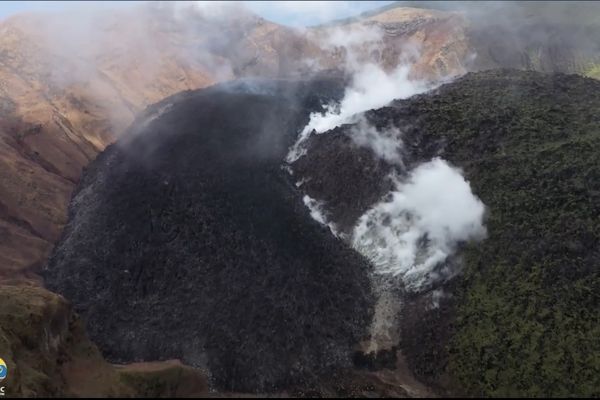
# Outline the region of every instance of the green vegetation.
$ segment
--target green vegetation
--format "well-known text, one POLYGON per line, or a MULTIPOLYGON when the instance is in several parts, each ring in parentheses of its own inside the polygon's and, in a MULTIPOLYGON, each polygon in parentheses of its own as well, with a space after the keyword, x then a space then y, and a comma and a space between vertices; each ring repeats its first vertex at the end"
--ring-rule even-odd
POLYGON ((207 380, 200 370, 185 366, 177 362, 163 362, 161 363, 148 363, 145 365, 133 365, 118 367, 116 369, 124 385, 133 389, 136 397, 152 398, 163 397, 189 397, 204 396, 209 392, 207 380))
POLYGON ((544 75, 532 72, 495 71, 468 75, 457 82, 441 88, 438 95, 420 97, 410 101, 404 114, 418 122, 418 128, 431 140, 445 138, 446 146, 443 157, 463 168, 475 192, 489 208, 487 223, 489 237, 483 242, 469 247, 464 251, 465 268, 456 298, 456 317, 449 347, 447 370, 457 383, 458 389, 472 395, 499 396, 600 396, 600 112, 600 82, 572 75, 544 75))
POLYGON ((0 355, 8 365, 7 379, 3 382, 8 397, 39 397, 63 395, 88 397, 93 395, 100 396, 131 395, 132 391, 119 383, 119 378, 110 365, 102 357, 99 351, 87 338, 81 323, 63 298, 40 287, 0 285, 0 355))
POLYGON ((39 287, 0 285, 0 356, 8 365, 8 374, 2 385, 6 387, 6 396, 11 397, 54 397, 58 396, 75 397, 147 397, 200 396, 208 394, 208 383, 202 371, 173 362, 138 364, 115 367, 104 360, 98 349, 86 336, 83 325, 64 298, 39 287))

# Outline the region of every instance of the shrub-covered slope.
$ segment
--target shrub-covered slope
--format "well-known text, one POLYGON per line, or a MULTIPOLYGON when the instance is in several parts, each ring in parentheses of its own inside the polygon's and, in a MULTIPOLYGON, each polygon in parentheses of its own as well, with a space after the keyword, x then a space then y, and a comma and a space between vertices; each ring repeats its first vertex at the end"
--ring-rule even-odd
POLYGON ((455 132, 463 143, 449 146, 448 153, 451 160, 464 166, 476 192, 490 208, 488 224, 490 236, 482 245, 467 252, 467 265, 451 352, 451 370, 470 392, 497 395, 600 395, 600 241, 600 85, 597 81, 564 75, 542 77, 535 74, 518 74, 506 77, 496 72, 479 84, 468 78, 464 80, 466 94, 451 92, 446 95, 460 122, 451 123, 442 114, 423 128, 437 132, 455 132), (472 93, 477 87, 488 95, 484 99, 472 93), (470 95, 470 100, 459 101, 464 94, 470 95))
MULTIPOLYGON (((438 155, 464 170, 474 192, 487 206, 488 239, 463 250, 463 275, 448 286, 455 296, 421 318, 405 318, 403 348, 416 373, 433 384, 450 375, 455 390, 476 395, 600 395, 600 127, 600 82, 572 75, 500 70, 469 74, 430 93, 395 102, 388 107, 366 113, 367 118, 377 127, 396 126, 401 129, 409 162, 421 162, 438 155)), ((313 137, 307 157, 294 164, 299 179, 311 178, 303 187, 313 197, 325 201, 334 220, 341 221, 343 229, 378 197, 388 191, 389 182, 384 179, 391 166, 375 159, 368 149, 354 147, 347 136, 352 130, 352 126, 345 126, 313 137), (349 190, 354 193, 353 207, 346 207, 349 190)))
POLYGON ((600 395, 600 176, 600 82, 573 75, 541 75, 537 73, 495 71, 468 75, 455 83, 442 87, 439 92, 396 104, 393 109, 381 110, 376 115, 392 117, 398 126, 413 122, 424 138, 444 138, 443 157, 463 168, 475 192, 489 208, 487 223, 490 238, 466 251, 464 273, 458 294, 455 329, 449 348, 449 370, 467 392, 483 395, 600 395))

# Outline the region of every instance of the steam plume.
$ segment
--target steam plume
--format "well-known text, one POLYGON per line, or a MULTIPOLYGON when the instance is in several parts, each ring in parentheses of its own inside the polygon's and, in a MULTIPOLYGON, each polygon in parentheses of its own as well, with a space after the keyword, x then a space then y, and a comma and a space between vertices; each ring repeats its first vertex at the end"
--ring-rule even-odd
POLYGON ((484 205, 472 192, 468 183, 457 169, 452 167, 444 160, 436 158, 415 168, 405 182, 396 182, 396 188, 384 200, 374 206, 360 218, 352 234, 352 245, 371 260, 379 272, 402 277, 407 287, 413 290, 419 290, 426 284, 439 278, 442 273, 435 268, 445 261, 454 251, 459 242, 484 239, 487 231, 483 225, 484 205))
MULTIPOLYGON (((418 290, 452 272, 442 270, 445 261, 453 254, 458 243, 485 237, 486 231, 483 225, 484 205, 472 192, 460 171, 441 159, 437 158, 415 168, 404 182, 395 175, 390 177, 395 183, 395 189, 358 219, 349 239, 352 246, 371 260, 378 272, 400 277, 408 289, 418 290)), ((376 128, 364 116, 363 111, 382 107, 395 99, 407 98, 432 88, 435 83, 411 79, 411 60, 419 58, 418 49, 408 45, 398 66, 389 72, 365 55, 377 54, 382 45, 383 32, 376 26, 362 26, 358 35, 356 30, 348 32, 344 26, 331 30, 323 46, 329 50, 342 49, 345 56, 345 72, 351 74, 351 81, 340 104, 325 104, 324 112, 311 114, 309 122, 300 133, 297 141, 288 154, 287 161, 291 163, 306 153, 307 139, 313 134, 321 134, 341 125, 353 123, 348 133, 356 145, 370 148, 376 156, 404 171, 403 154, 403 143, 400 130, 396 127, 376 128)), ((315 220, 331 228, 332 222, 328 221, 325 203, 305 196, 305 202, 315 220)))
POLYGON ((396 127, 392 126, 385 129, 378 129, 369 123, 365 118, 361 116, 357 124, 353 126, 350 133, 352 141, 358 146, 370 148, 376 156, 384 160, 390 164, 394 164, 403 167, 402 155, 401 152, 403 145, 400 130, 396 127))
POLYGON ((329 40, 324 43, 325 48, 339 47, 343 49, 346 55, 345 64, 345 70, 352 75, 350 87, 346 88, 344 96, 339 104, 329 104, 325 106, 323 113, 312 113, 309 122, 301 132, 297 141, 290 151, 287 158, 288 163, 293 162, 306 153, 305 143, 313 132, 320 134, 346 123, 354 123, 359 121, 359 114, 368 110, 383 107, 395 99, 404 99, 427 90, 432 86, 424 81, 410 79, 411 68, 410 60, 415 58, 417 49, 406 46, 405 56, 400 61, 397 67, 388 72, 383 67, 372 61, 365 61, 364 54, 372 54, 375 49, 381 51, 383 32, 377 27, 363 27, 358 31, 346 32, 345 28, 334 29, 330 34, 329 40))

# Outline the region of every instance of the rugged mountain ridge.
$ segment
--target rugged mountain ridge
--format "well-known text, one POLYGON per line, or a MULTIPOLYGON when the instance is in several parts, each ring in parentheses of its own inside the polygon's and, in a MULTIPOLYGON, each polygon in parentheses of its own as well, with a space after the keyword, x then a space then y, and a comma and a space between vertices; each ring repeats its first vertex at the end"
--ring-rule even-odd
POLYGON ((597 40, 600 24, 597 17, 600 12, 600 6, 593 2, 578 2, 558 1, 539 3, 529 1, 517 2, 494 2, 480 3, 465 1, 398 1, 382 8, 364 13, 359 16, 338 21, 326 25, 338 25, 351 24, 392 14, 404 8, 414 8, 459 14, 465 22, 465 29, 461 34, 466 37, 471 58, 466 68, 471 71, 499 68, 510 68, 548 72, 574 73, 598 79, 600 75, 599 63, 600 57, 600 46, 597 40))

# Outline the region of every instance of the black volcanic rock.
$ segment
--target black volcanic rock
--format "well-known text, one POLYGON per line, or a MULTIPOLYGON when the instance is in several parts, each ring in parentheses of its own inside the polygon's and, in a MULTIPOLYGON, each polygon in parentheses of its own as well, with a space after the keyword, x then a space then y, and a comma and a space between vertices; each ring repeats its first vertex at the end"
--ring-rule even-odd
POLYGON ((369 276, 370 264, 311 218, 287 172, 281 166, 286 153, 311 110, 317 110, 324 100, 341 96, 343 86, 332 80, 297 83, 250 81, 179 94, 150 108, 120 141, 106 149, 88 168, 70 205, 70 221, 44 272, 48 287, 67 297, 85 320, 90 335, 109 360, 117 362, 179 358, 191 365, 207 367, 219 388, 242 391, 271 390, 293 384, 302 384, 352 363, 353 348, 364 336, 373 310, 369 276))
POLYGON ((338 230, 349 234, 359 217, 371 206, 378 201, 393 188, 392 183, 387 177, 394 167, 373 154, 372 150, 354 145, 350 137, 350 125, 343 125, 324 134, 314 134, 308 140, 307 153, 292 163, 293 174, 297 181, 301 182, 301 190, 310 196, 324 202, 329 219, 334 221, 338 230))

